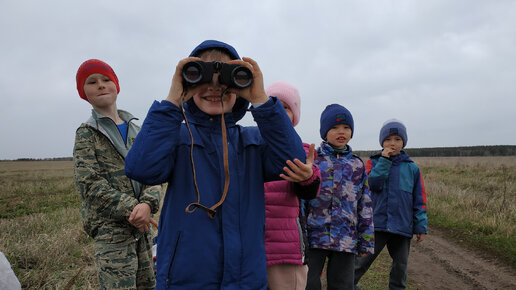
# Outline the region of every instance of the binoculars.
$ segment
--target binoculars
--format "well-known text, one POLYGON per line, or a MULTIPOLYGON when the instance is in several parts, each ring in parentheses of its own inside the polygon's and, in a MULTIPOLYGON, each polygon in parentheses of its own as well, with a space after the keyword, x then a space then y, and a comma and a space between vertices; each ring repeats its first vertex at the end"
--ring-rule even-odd
POLYGON ((212 62, 192 61, 183 65, 182 74, 184 84, 188 86, 211 82, 214 73, 219 73, 218 79, 219 83, 233 88, 245 88, 252 84, 253 77, 252 72, 247 67, 236 64, 229 64, 217 61, 212 62))

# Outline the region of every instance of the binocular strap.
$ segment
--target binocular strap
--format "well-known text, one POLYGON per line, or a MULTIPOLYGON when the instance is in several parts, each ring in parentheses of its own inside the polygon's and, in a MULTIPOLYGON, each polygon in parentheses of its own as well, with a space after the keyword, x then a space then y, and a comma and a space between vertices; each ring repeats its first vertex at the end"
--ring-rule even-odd
MULTIPOLYGON (((197 208, 199 208, 207 213, 209 217, 213 219, 216 213, 216 209, 225 201, 229 187, 230 176, 229 175, 229 168, 227 136, 225 121, 224 116, 224 112, 222 112, 221 117, 221 126, 222 138, 223 152, 224 174, 225 174, 224 189, 221 197, 219 201, 215 204, 210 207, 205 206, 200 203, 200 194, 198 186, 196 180, 196 174, 193 156, 194 142, 192 133, 188 123, 186 115, 183 108, 183 98, 186 94, 185 91, 180 99, 180 108, 184 118, 191 139, 190 158, 192 169, 193 178, 194 186, 196 193, 196 202, 190 204, 185 208, 185 212, 189 213, 193 213, 197 208)), ((223 108, 223 104, 221 100, 221 105, 223 108)), ((222 91, 222 96, 224 93, 222 91)))

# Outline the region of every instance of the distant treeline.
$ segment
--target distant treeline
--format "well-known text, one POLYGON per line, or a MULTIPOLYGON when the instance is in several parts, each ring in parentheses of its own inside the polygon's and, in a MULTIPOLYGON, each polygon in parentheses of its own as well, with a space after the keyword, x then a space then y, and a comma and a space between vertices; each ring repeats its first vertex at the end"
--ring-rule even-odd
MULTIPOLYGON (((494 145, 492 146, 474 146, 452 147, 424 148, 408 148, 404 149, 410 156, 415 157, 454 157, 483 156, 509 156, 516 155, 516 145, 494 145)), ((379 151, 377 150, 369 150, 365 151, 353 151, 357 154, 362 157, 368 157, 373 154, 379 151)))
POLYGON ((73 159, 73 157, 57 157, 53 158, 20 158, 13 160, 0 160, 1 161, 72 161, 73 159))
MULTIPOLYGON (((485 156, 512 156, 516 155, 516 145, 493 145, 489 146, 474 146, 452 147, 422 148, 408 148, 404 149, 411 157, 450 157, 485 156)), ((73 157, 58 157, 56 158, 21 158, 14 160, 0 160, 1 161, 72 161, 73 157)), ((362 157, 367 157, 379 151, 377 150, 356 150, 358 151, 352 151, 362 157)))

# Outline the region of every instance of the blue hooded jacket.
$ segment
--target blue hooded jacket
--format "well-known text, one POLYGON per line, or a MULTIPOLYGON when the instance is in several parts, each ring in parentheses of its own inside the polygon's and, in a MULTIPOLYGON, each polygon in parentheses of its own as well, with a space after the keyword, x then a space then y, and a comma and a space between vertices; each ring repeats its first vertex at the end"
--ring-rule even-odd
MULTIPOLYGON (((297 158, 304 162, 305 154, 301 141, 279 101, 272 97, 264 104, 251 110, 258 127, 243 127, 236 124, 245 114, 249 103, 239 97, 232 111, 224 115, 227 132, 230 182, 227 197, 212 219, 201 209, 186 214, 185 208, 196 200, 190 156, 191 139, 179 108, 168 101, 154 102, 126 159, 126 175, 145 184, 158 184, 169 182, 160 217, 157 256, 157 289, 266 289, 266 264, 264 244, 264 225, 265 221, 264 198, 264 182, 278 179, 286 160, 297 158)), ((195 163, 196 178, 200 194, 200 203, 209 207, 220 200, 224 185, 223 153, 220 116, 210 116, 199 110, 191 99, 185 105, 185 110, 194 140, 193 158, 195 163)))
POLYGON ((381 153, 373 154, 366 164, 366 168, 369 173, 369 185, 372 193, 374 213, 374 227, 375 231, 387 232, 404 236, 411 238, 413 234, 427 234, 426 195, 423 180, 420 171, 418 167, 403 150, 398 155, 392 156, 388 159, 381 156, 381 153))

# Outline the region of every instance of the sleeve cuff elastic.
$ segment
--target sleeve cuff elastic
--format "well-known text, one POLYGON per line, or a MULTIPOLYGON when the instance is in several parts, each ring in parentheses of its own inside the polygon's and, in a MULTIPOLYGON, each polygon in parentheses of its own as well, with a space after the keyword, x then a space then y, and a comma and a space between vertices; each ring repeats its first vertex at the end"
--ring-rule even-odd
POLYGON ((300 184, 298 185, 305 186, 312 184, 317 178, 317 177, 321 175, 317 173, 320 171, 318 167, 317 166, 313 166, 312 168, 313 172, 312 176, 307 180, 298 183, 300 184))

